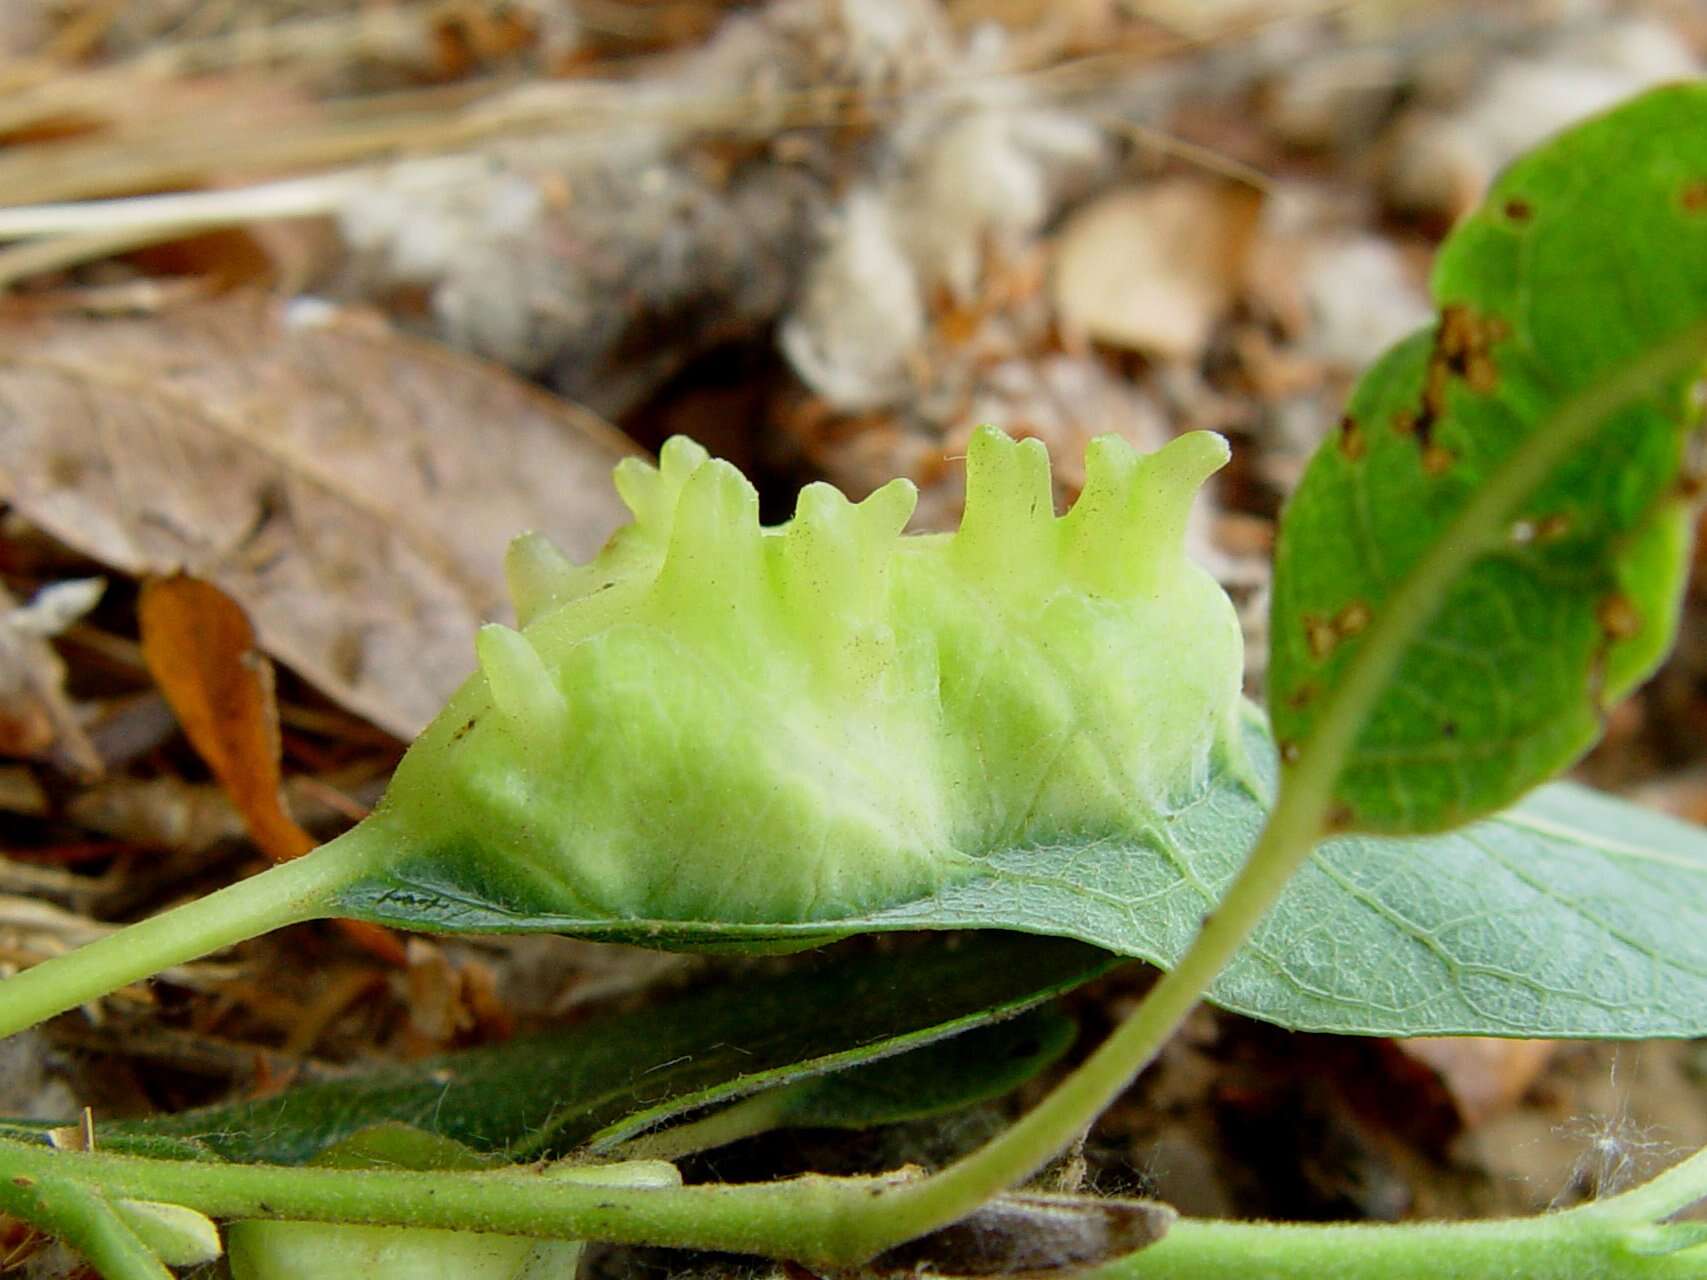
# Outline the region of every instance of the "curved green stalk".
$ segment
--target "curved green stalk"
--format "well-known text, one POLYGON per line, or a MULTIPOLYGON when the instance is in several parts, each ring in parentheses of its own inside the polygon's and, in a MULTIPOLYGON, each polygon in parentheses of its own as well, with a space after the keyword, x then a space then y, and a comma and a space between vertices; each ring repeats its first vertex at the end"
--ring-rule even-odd
POLYGON ((1653 1249, 1646 1244, 1651 1234, 1680 1229, 1612 1221, 1589 1214, 1586 1208, 1528 1218, 1450 1223, 1316 1225, 1180 1220, 1159 1243, 1092 1272, 1086 1280, 1273 1280, 1489 1280, 1494 1277, 1522 1277, 1526 1280, 1682 1280, 1707 1275, 1707 1261, 1698 1249, 1653 1249))
POLYGON ((158 1159, 94 1152, 63 1152, 41 1145, 0 1139, 0 1184, 71 1178, 108 1196, 183 1204, 220 1219, 277 1219, 440 1228, 558 1239, 596 1240, 758 1253, 828 1264, 833 1260, 834 1231, 818 1230, 847 1216, 869 1197, 872 1180, 808 1177, 781 1184, 639 1189, 542 1176, 536 1169, 514 1166, 488 1172, 429 1172, 264 1166, 158 1159))
POLYGON ((382 851, 340 838, 300 858, 279 865, 209 895, 124 928, 91 944, 40 963, 0 983, 0 1037, 5 1037, 128 984, 279 927, 331 915, 334 894, 366 870, 382 851))

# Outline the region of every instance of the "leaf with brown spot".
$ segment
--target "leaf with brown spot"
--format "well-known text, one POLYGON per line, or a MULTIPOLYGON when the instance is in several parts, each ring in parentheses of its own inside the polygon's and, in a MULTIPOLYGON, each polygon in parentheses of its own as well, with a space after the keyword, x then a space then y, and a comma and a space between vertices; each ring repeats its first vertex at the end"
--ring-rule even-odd
POLYGON ((1277 738, 1303 753, 1318 726, 1334 720, 1345 688, 1367 704, 1334 787, 1355 829, 1398 834, 1447 829, 1502 807, 1571 762, 1597 738, 1606 708, 1652 670, 1671 643, 1689 554, 1687 445, 1702 416, 1689 391, 1707 359, 1707 224, 1678 202, 1679 174, 1707 171, 1707 84, 1691 83, 1658 90, 1575 128, 1519 160, 1442 246, 1432 280, 1439 322, 1395 346, 1363 376, 1346 409, 1351 421, 1392 423, 1393 431, 1370 431, 1361 457, 1331 445, 1320 448, 1290 502, 1276 547, 1269 699, 1277 738))
POLYGON ((189 572, 219 585, 249 611, 263 647, 340 701, 403 738, 419 730, 472 668, 472 637, 480 622, 503 615, 501 557, 511 536, 535 527, 577 556, 589 556, 623 517, 606 477, 631 446, 601 420, 482 361, 303 308, 243 293, 143 317, 13 316, 0 326, 0 494, 33 522, 87 554, 135 575, 189 572))

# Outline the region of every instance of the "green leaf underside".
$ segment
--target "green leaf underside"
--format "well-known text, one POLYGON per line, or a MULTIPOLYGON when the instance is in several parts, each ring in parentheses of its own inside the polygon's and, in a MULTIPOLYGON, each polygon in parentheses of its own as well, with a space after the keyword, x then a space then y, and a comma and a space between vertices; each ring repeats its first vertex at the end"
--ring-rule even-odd
MULTIPOLYGON (((299 1087, 265 1099, 158 1117, 101 1123, 97 1137, 103 1149, 157 1157, 300 1163, 377 1122, 396 1122, 515 1160, 554 1157, 582 1147, 596 1154, 685 1114, 758 1092, 879 1063, 894 1073, 894 1055, 977 1052, 1044 1065, 1060 1031, 1055 1021, 1022 1012, 1107 971, 1115 957, 1068 940, 989 932, 906 954, 837 958, 795 972, 697 992, 660 1006, 589 1021, 574 1029, 299 1087)), ((990 1096, 995 1070, 958 1090, 966 1102, 990 1096)), ((0 1135, 41 1139, 48 1125, 0 1123, 0 1135)), ((937 1110, 951 1107, 955 1085, 938 1086, 937 1110)))
MULTIPOLYGON (((1318 451, 1287 510, 1276 552, 1269 701, 1277 738, 1302 744, 1404 580, 1413 577, 1490 477, 1529 456, 1566 403, 1707 320, 1707 84, 1661 89, 1565 134, 1515 163, 1440 250, 1432 281, 1441 321, 1394 348, 1362 378, 1335 437, 1318 451)), ((1448 583, 1442 607, 1415 634, 1357 738, 1337 787, 1337 829, 1395 832, 1444 829, 1498 809, 1570 763, 1597 738, 1604 709, 1650 672, 1669 646, 1688 562, 1689 513, 1680 476, 1688 433, 1700 411, 1688 402, 1693 370, 1683 370, 1601 424, 1502 519, 1484 551, 1448 583)))
MULTIPOLYGON (((1554 784, 1534 793, 1515 809, 1455 833, 1425 837, 1349 837, 1328 841, 1315 853, 1250 944, 1211 989, 1214 1004, 1294 1029, 1378 1035, 1480 1035, 1631 1038, 1707 1034, 1707 831, 1570 784, 1554 784)), ((449 881, 438 858, 431 875, 404 867, 345 893, 337 909, 376 922, 447 932, 550 931, 657 946, 781 942, 876 931, 981 928, 1064 936, 1167 967, 1183 952, 1204 913, 1224 891, 1262 825, 1265 807, 1237 777, 1222 773, 1206 793, 1159 828, 1155 844, 1107 840, 1003 850, 990 854, 980 875, 929 896, 840 920, 777 926, 571 918, 530 911, 521 880, 506 882, 490 870, 449 881)), ((1253 711, 1245 733, 1259 790, 1273 787, 1275 750, 1253 711)))

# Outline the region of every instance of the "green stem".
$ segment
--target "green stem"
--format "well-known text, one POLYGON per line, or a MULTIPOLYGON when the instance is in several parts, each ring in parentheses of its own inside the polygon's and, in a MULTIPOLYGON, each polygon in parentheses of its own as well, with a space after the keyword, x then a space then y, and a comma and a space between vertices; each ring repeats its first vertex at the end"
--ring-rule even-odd
POLYGON ((276 928, 328 915, 334 893, 363 871, 377 851, 339 839, 297 859, 279 865, 209 895, 127 927, 76 950, 52 958, 0 982, 0 1037, 8 1036, 128 984, 276 928))
MULTIPOLYGON (((70 1152, 0 1139, 0 1205, 86 1248, 92 1236, 87 1204, 122 1197, 186 1204, 228 1219, 278 1218, 487 1232, 552 1239, 578 1238, 764 1253, 829 1266, 847 1252, 834 1224, 885 1182, 808 1178, 781 1185, 636 1189, 560 1179, 513 1167, 488 1173, 363 1171, 231 1165, 70 1152), (80 1203, 59 1194, 61 1187, 81 1194, 80 1203)), ((1520 1220, 1403 1225, 1281 1225, 1183 1220, 1175 1223, 1161 1242, 1093 1273, 1096 1280, 1323 1280, 1478 1280, 1509 1275, 1534 1280, 1668 1280, 1707 1273, 1691 1224, 1656 1226, 1647 1215, 1653 1198, 1673 1208, 1707 1190, 1707 1161, 1696 1158, 1629 1194, 1569 1211, 1520 1220)), ((160 1273, 102 1265, 109 1280, 157 1280, 160 1273)))
POLYGON ((1636 1237, 1626 1227, 1573 1210, 1526 1219, 1395 1225, 1303 1225, 1184 1220, 1175 1223, 1159 1243, 1092 1272, 1087 1280, 1320 1280, 1489 1280, 1500 1277, 1521 1277, 1525 1280, 1670 1280, 1702 1276, 1707 1269, 1702 1259, 1684 1251, 1656 1255, 1634 1247, 1636 1237))
POLYGON ((873 1184, 867 1181, 809 1177, 782 1184, 645 1188, 573 1181, 514 1166, 489 1172, 418 1172, 265 1166, 167 1160, 92 1152, 62 1152, 40 1145, 0 1139, 0 1183, 72 1178, 108 1196, 187 1205, 218 1219, 258 1218, 426 1227, 556 1239, 584 1239, 749 1252, 825 1263, 831 1259, 817 1226, 847 1215, 873 1184))
POLYGON ((79 1251, 106 1280, 171 1280, 171 1273, 105 1199, 75 1178, 46 1177, 39 1180, 15 1175, 0 1181, 0 1209, 56 1236, 79 1251))

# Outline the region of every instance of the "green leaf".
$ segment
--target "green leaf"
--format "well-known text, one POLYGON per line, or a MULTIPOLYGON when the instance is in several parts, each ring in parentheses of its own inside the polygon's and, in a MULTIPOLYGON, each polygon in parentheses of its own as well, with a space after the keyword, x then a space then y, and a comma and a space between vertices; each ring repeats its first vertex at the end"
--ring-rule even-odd
POLYGON ((1688 394, 1707 348, 1707 84, 1692 83, 1655 91, 1561 136, 1517 161, 1441 249, 1432 280, 1440 321, 1396 347, 1362 378, 1336 436, 1317 453, 1285 513, 1276 554, 1268 701, 1276 733, 1289 755, 1314 736, 1359 668, 1394 661, 1357 730, 1335 788, 1334 829, 1397 832, 1443 830, 1497 809, 1566 766, 1597 738, 1606 708, 1650 672, 1670 645, 1689 553, 1689 488, 1683 477, 1686 440, 1701 411, 1688 394))
MULTIPOLYGON (((1062 939, 991 933, 950 940, 905 954, 836 958, 781 976, 757 977, 699 992, 659 1006, 587 1022, 574 1029, 292 1089, 270 1098, 167 1116, 102 1123, 98 1134, 102 1149, 171 1158, 199 1155, 246 1162, 299 1163, 380 1122, 393 1122, 514 1160, 532 1160, 586 1147, 601 1151, 687 1112, 913 1050, 1013 1015, 1106 971, 1116 961, 1105 953, 1062 939)), ((41 1136, 45 1126, 5 1126, 11 1136, 41 1136)))
MULTIPOLYGON (((1632 1038, 1707 1035, 1707 831, 1570 784, 1553 784, 1534 793, 1514 809, 1453 834, 1424 837, 1346 837, 1317 849, 1253 941, 1210 991, 1215 1004, 1294 1029, 1397 1036, 1435 1034, 1632 1038)), ((1274 747, 1254 710, 1245 728, 1251 781, 1223 774, 1203 795, 1155 827, 1149 840, 1090 840, 1005 849, 990 855, 979 878, 911 902, 831 922, 837 933, 952 928, 1010 929, 1065 936, 1170 968, 1238 869, 1264 820, 1277 772, 1274 747)), ((669 944, 685 933, 696 942, 809 940, 822 926, 713 926, 685 922, 583 920, 502 912, 477 901, 469 886, 431 881, 409 903, 456 903, 459 909, 434 927, 492 931, 541 929, 669 944)), ((386 902, 351 898, 345 909, 387 923, 386 902)))

